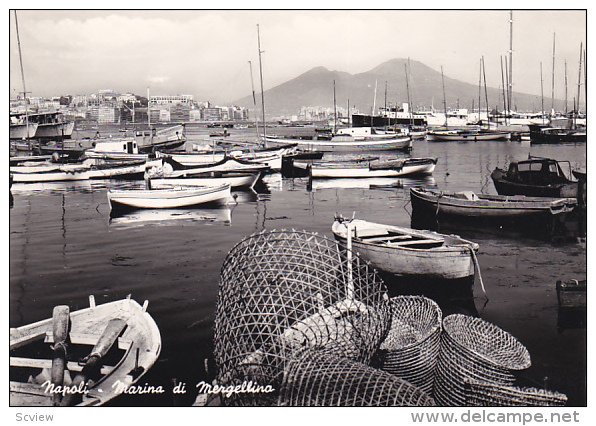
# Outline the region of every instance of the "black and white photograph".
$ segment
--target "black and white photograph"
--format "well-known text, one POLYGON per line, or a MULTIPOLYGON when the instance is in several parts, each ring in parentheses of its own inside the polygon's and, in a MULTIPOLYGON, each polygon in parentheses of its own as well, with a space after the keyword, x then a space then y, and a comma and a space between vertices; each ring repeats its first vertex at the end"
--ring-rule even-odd
MULTIPOLYGON (((7 8, 9 108, 8 304, 10 421, 66 423, 67 406, 158 407, 173 415, 178 407, 202 407, 215 417, 227 407, 400 407, 405 423, 510 422, 501 409, 506 406, 526 423, 583 423, 588 405, 587 202, 588 9, 510 9, 511 4, 492 3, 493 9, 102 9, 95 9, 7 8)), ((80 422, 89 415, 87 410, 70 410, 80 422)), ((90 414, 100 420, 105 409, 90 414)))

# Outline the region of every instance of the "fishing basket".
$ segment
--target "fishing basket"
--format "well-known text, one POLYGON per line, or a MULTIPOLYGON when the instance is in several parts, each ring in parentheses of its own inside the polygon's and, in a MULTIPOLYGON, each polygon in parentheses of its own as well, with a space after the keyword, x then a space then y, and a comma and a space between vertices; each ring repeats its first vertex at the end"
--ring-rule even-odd
POLYGON ((315 350, 308 350, 297 358, 289 362, 285 372, 279 399, 279 405, 284 406, 433 406, 435 401, 419 388, 398 377, 356 361, 346 359, 336 355, 315 350))
POLYGON ((438 305, 432 300, 422 296, 399 296, 391 299, 392 318, 391 327, 387 337, 381 345, 380 349, 384 352, 382 356, 382 369, 404 379, 414 385, 418 386, 428 394, 432 395, 435 367, 439 353, 442 313, 438 305))
POLYGON ((524 388, 491 384, 466 379, 466 406, 514 407, 515 406, 533 407, 544 406, 565 406, 567 402, 567 396, 561 393, 535 388, 524 388))
POLYGON ((434 383, 434 396, 438 405, 449 406, 463 406, 466 402, 465 379, 470 379, 491 384, 510 386, 516 380, 512 372, 530 367, 531 363, 530 356, 526 348, 515 338, 495 325, 478 318, 457 314, 446 317, 443 321, 443 330, 434 383))
POLYGON ((306 231, 271 230, 254 234, 244 239, 231 249, 222 266, 215 323, 215 358, 218 369, 217 381, 220 385, 235 386, 250 381, 262 386, 270 385, 277 391, 267 395, 242 394, 226 398, 227 405, 270 405, 276 402, 285 367, 289 360, 310 348, 362 362, 368 363, 385 337, 390 324, 390 307, 384 283, 374 270, 357 256, 340 248, 335 241, 306 231))

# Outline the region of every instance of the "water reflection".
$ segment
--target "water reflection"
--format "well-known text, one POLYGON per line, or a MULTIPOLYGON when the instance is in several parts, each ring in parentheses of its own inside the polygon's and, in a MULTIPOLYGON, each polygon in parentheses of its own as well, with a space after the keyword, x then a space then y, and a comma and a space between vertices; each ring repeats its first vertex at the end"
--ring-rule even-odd
POLYGON ((149 224, 155 226, 167 226, 174 225, 181 221, 200 222, 220 222, 226 225, 230 225, 232 221, 232 208, 227 207, 220 207, 197 209, 156 209, 138 210, 110 217, 109 222, 110 227, 125 229, 142 226, 149 224))
POLYGON ((435 180, 432 176, 419 178, 358 178, 348 179, 344 178, 326 179, 313 179, 309 180, 307 188, 312 191, 327 189, 363 189, 386 188, 407 188, 420 186, 427 187, 437 187, 435 180))

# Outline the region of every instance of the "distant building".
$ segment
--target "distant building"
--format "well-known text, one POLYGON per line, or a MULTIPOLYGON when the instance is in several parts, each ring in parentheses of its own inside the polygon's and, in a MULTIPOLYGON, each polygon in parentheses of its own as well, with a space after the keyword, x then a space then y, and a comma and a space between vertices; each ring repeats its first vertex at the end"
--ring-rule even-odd
POLYGON ((193 104, 193 95, 160 95, 158 96, 151 96, 149 100, 149 105, 155 105, 176 104, 193 104))
POLYGON ((101 124, 114 124, 120 122, 120 111, 118 108, 107 106, 93 106, 87 109, 87 118, 101 124))
POLYGON ((218 121, 222 120, 221 113, 221 109, 217 107, 213 107, 209 108, 204 108, 203 111, 203 120, 208 121, 218 121))

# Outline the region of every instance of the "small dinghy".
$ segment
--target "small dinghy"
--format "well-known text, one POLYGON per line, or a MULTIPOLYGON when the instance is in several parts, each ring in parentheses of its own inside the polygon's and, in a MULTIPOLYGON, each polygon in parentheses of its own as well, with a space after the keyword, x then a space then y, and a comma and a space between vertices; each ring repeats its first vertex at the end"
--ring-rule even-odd
POLYGON ((24 326, 10 329, 10 406, 36 406, 69 405, 92 406, 102 405, 129 389, 151 368, 158 358, 161 350, 161 339, 158 327, 151 316, 146 312, 147 300, 142 306, 129 298, 96 306, 94 298, 90 296, 90 307, 72 312, 65 306, 55 307, 51 318, 24 326), (48 357, 39 357, 46 352, 48 357))
POLYGON ((418 212, 435 215, 446 215, 470 218, 501 219, 514 219, 531 218, 539 216, 549 217, 567 213, 573 210, 577 204, 577 200, 570 198, 557 198, 514 196, 508 196, 477 194, 471 191, 453 192, 448 192, 422 188, 411 188, 410 191, 412 207, 414 215, 418 212))
POLYGON ((357 219, 347 220, 341 217, 336 217, 332 227, 332 231, 336 239, 345 245, 347 241, 348 232, 352 232, 352 242, 353 250, 362 258, 371 262, 374 267, 395 275, 425 278, 456 279, 473 276, 475 272, 475 253, 479 248, 478 244, 463 239, 455 235, 445 235, 430 231, 380 224, 357 219))
POLYGON ((113 190, 108 190, 107 194, 109 203, 112 210, 142 208, 156 209, 163 208, 167 209, 172 208, 189 207, 223 199, 230 197, 230 184, 223 184, 223 185, 212 187, 187 187, 179 186, 161 187, 158 189, 149 189, 145 190, 139 189, 113 190))
POLYGON ((308 168, 311 178, 363 178, 386 177, 394 177, 424 175, 429 175, 433 173, 437 162, 437 158, 412 158, 406 159, 381 160, 377 159, 369 161, 318 162, 311 162, 308 168))

